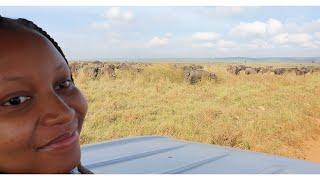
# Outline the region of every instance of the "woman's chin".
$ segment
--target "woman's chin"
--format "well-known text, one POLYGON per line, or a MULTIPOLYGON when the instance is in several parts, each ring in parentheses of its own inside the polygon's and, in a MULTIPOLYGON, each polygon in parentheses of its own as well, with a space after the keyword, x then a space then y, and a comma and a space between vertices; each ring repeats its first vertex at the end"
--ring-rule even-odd
POLYGON ((53 174, 61 174, 59 173, 67 174, 71 172, 71 170, 78 166, 80 163, 80 154, 79 157, 70 159, 66 159, 65 161, 61 161, 56 163, 50 163, 50 164, 46 169, 42 168, 41 169, 40 173, 53 174))
POLYGON ((55 151, 51 152, 51 151, 46 152, 42 152, 41 156, 40 161, 38 167, 39 173, 48 173, 52 174, 61 173, 68 173, 73 169, 79 165, 80 163, 81 155, 80 146, 78 143, 78 145, 74 147, 67 151, 55 151))

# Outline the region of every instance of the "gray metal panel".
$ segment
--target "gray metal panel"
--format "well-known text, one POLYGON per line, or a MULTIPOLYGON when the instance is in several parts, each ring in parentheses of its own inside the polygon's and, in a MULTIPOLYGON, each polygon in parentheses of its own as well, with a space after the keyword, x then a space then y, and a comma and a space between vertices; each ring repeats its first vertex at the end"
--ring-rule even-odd
POLYGON ((205 144, 187 141, 178 140, 166 137, 156 136, 139 136, 103 142, 104 143, 85 145, 81 146, 82 156, 81 160, 84 165, 95 173, 118 174, 155 174, 173 174, 177 173, 196 174, 211 174, 215 173, 222 174, 243 174, 262 173, 266 174, 275 173, 320 173, 320 164, 306 161, 286 158, 280 156, 276 156, 231 148, 221 146, 205 144))

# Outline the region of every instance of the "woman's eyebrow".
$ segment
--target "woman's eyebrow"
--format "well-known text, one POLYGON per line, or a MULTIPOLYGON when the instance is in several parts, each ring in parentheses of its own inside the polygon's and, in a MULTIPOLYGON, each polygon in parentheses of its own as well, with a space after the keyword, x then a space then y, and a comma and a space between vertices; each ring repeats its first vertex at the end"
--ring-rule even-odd
MULTIPOLYGON (((0 81, 14 81, 26 79, 26 77, 22 76, 15 76, 11 77, 1 76, 0 74, 0 81)), ((55 70, 58 70, 63 68, 64 67, 64 63, 62 62, 63 63, 59 63, 55 68, 55 70)))
POLYGON ((0 81, 17 81, 18 80, 25 79, 25 77, 21 76, 7 77, 1 77, 0 75, 0 81))

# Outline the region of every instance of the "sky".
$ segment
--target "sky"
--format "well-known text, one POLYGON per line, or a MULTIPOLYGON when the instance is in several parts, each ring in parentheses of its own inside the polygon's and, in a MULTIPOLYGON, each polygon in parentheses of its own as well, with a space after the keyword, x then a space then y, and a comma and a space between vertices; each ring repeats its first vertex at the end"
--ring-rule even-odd
POLYGON ((25 18, 31 20, 46 31, 58 42, 68 59, 80 60, 93 59, 144 59, 153 58, 157 59, 166 58, 194 58, 251 57, 255 58, 266 57, 320 57, 320 7, 312 7, 266 6, 260 7, 244 6, 240 7, 220 6, 193 7, 187 6, 162 6, 152 7, 148 6, 134 7, 125 6, 117 7, 104 6, 96 7, 26 7, 7 7, 1 6, 0 15, 12 18, 25 18))

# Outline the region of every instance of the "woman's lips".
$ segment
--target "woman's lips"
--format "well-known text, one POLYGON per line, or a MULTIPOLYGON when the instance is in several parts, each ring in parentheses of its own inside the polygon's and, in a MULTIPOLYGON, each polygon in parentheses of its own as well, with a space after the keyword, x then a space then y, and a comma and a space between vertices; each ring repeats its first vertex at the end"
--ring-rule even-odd
POLYGON ((60 136, 52 140, 47 144, 46 145, 36 149, 39 151, 48 151, 62 149, 69 147, 73 145, 78 141, 79 137, 78 131, 74 131, 73 133, 67 133, 60 136))

